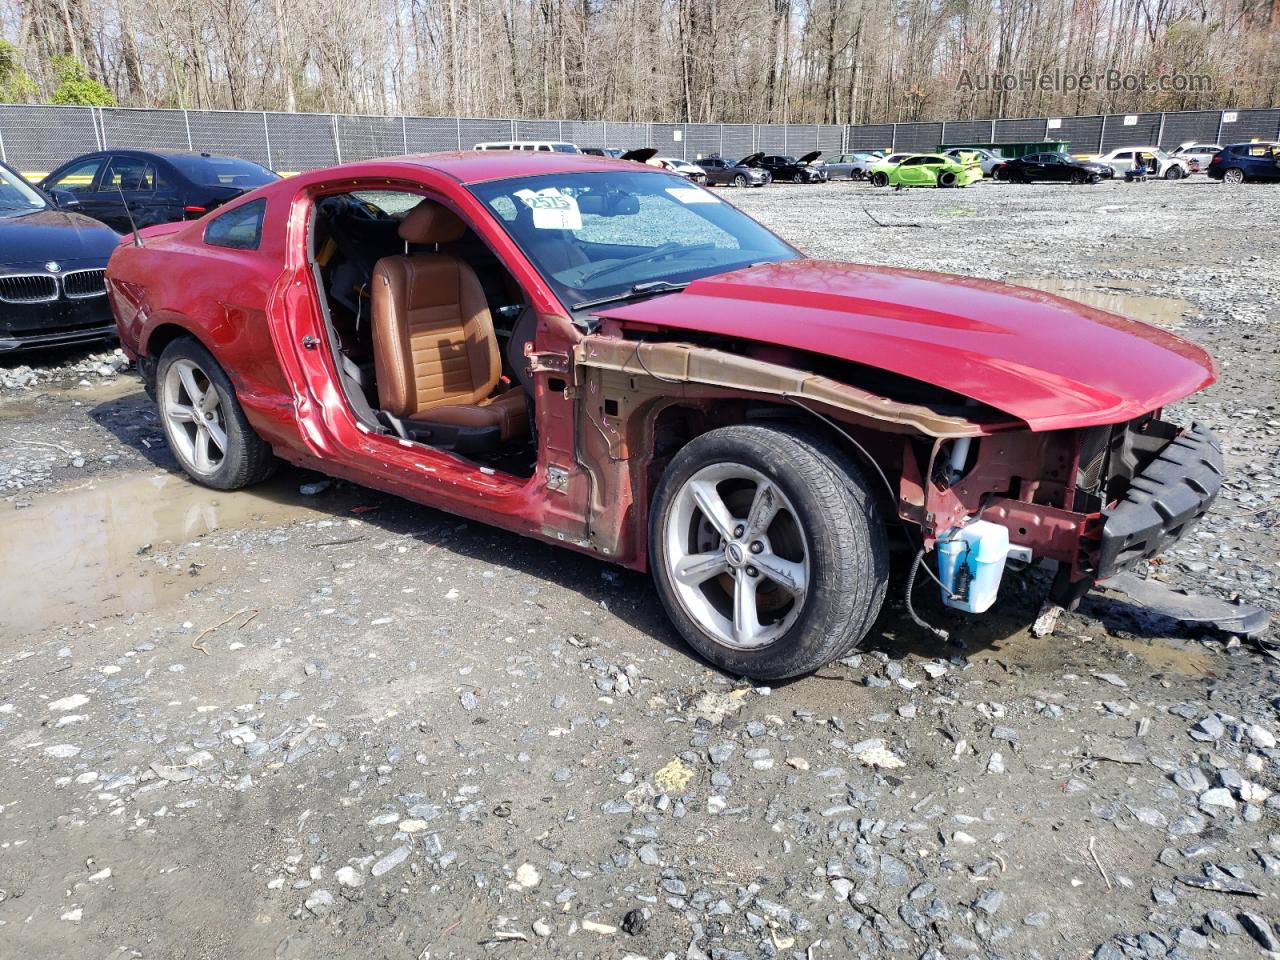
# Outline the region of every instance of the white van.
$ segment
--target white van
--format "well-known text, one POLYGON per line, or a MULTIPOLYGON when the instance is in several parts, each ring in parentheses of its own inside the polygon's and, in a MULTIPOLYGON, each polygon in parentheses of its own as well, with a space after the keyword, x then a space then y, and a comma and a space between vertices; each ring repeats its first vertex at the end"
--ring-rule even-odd
POLYGON ((473 149, 478 151, 501 150, 536 151, 548 152, 577 153, 581 152, 576 145, 569 143, 546 141, 503 141, 501 142, 486 142, 476 144, 473 149))

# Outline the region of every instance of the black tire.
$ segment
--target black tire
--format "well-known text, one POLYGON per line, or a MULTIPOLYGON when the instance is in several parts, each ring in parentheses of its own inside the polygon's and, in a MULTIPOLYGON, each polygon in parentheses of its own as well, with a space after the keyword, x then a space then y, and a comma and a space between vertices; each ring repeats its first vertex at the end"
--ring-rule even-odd
POLYGON ((1079 171, 1073 171, 1070 176, 1070 183, 1074 185, 1081 185, 1085 183, 1087 178, 1085 174, 1079 171))
POLYGON ((888 186, 889 182, 889 177, 884 171, 877 171, 871 175, 871 181, 873 186, 880 187, 888 186))
POLYGON ((1163 177, 1167 180, 1175 181, 1181 179, 1183 175, 1181 167, 1175 164, 1168 167, 1163 177))
POLYGON ((1223 183, 1240 184, 1245 182, 1246 178, 1244 171, 1240 168, 1232 167, 1223 172, 1223 183))
POLYGON ((747 178, 741 174, 737 174, 733 180, 733 185, 738 188, 745 188, 748 184, 747 178))
POLYGON ((678 452, 665 471, 654 496, 649 523, 650 562, 655 583, 667 613, 688 644, 714 665, 731 674, 772 680, 805 675, 848 653, 865 638, 881 609, 888 584, 889 550, 880 508, 859 468, 831 440, 800 428, 780 424, 771 426, 739 425, 720 428, 698 436, 678 452), (687 614, 672 584, 665 533, 677 495, 687 480, 700 470, 719 464, 745 465, 776 485, 793 505, 802 527, 810 579, 792 625, 770 643, 751 650, 725 645, 687 614))
POLYGON ((937 175, 936 182, 936 187, 947 188, 955 187, 957 182, 957 175, 950 171, 942 171, 937 175))
POLYGON ((158 402, 161 423, 169 446, 179 464, 191 479, 205 486, 221 490, 235 490, 263 481, 273 473, 279 464, 269 445, 258 436, 245 417, 230 380, 212 355, 199 341, 189 337, 182 337, 169 343, 161 353, 157 366, 158 402), (164 385, 171 366, 180 359, 194 363, 217 391, 224 422, 227 447, 220 463, 212 473, 202 473, 186 460, 172 432, 176 428, 163 409, 164 385))

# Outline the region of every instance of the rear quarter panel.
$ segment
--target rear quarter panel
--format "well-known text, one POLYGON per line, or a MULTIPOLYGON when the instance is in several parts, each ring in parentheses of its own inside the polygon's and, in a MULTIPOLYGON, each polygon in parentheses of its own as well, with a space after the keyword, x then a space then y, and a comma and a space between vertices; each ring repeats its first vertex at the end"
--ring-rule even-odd
POLYGON ((161 327, 176 326, 186 330, 210 351, 231 380, 250 423, 274 444, 289 440, 286 424, 292 421, 293 392, 278 362, 268 310, 275 289, 283 275, 284 228, 281 221, 287 206, 286 197, 269 196, 259 250, 247 251, 204 244, 203 231, 210 220, 240 204, 229 204, 203 220, 143 231, 143 246, 134 246, 128 237, 113 255, 108 265, 109 291, 123 346, 134 356, 157 357, 164 343, 152 337, 161 327))

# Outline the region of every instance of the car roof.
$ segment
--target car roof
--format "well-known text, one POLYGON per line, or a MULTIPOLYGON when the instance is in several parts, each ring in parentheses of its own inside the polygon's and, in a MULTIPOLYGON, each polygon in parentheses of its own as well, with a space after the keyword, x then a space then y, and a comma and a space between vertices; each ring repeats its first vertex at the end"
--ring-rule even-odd
POLYGON ((358 173, 368 168, 387 164, 408 165, 437 172, 464 184, 476 183, 538 175, 597 172, 609 169, 669 175, 659 168, 623 160, 578 153, 507 151, 455 151, 449 152, 404 155, 348 164, 315 173, 340 171, 344 174, 358 173))

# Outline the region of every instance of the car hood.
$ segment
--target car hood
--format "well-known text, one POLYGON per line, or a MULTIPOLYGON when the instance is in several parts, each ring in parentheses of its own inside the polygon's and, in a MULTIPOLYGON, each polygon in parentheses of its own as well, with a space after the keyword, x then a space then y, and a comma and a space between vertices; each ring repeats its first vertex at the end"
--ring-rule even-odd
POLYGON ((798 158, 797 163, 801 165, 811 164, 818 160, 822 155, 822 151, 813 151, 798 158))
POLYGON ((846 263, 798 260, 758 266, 696 281, 680 293, 599 311, 601 316, 685 331, 740 338, 834 357, 940 386, 1018 418, 1037 431, 1119 423, 1191 394, 1213 382, 1216 375, 1212 360, 1200 347, 1160 329, 1043 292, 980 279, 846 263))
POLYGON ((104 264, 121 239, 115 231, 98 221, 84 215, 52 209, 46 209, 13 215, 0 215, 0 263, 7 266, 54 261, 65 263, 97 260, 104 264))

